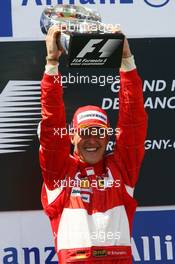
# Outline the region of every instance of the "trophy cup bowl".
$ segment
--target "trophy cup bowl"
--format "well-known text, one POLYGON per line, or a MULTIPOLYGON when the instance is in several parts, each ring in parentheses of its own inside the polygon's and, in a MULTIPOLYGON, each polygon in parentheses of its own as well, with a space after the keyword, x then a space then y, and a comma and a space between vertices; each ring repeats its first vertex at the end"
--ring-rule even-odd
POLYGON ((91 10, 91 9, 76 5, 61 5, 61 4, 53 7, 47 8, 45 8, 41 15, 40 21, 40 25, 41 31, 46 35, 49 29, 52 25, 59 25, 61 29, 61 35, 59 40, 66 53, 68 53, 69 42, 71 33, 91 33, 93 28, 93 32, 98 32, 98 28, 101 22, 101 18, 98 12, 91 10))

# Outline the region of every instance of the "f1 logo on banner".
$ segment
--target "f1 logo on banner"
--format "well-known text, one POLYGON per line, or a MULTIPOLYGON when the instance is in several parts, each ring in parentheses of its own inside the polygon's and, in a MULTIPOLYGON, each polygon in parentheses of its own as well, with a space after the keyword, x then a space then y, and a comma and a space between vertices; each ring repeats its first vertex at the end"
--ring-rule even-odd
POLYGON ((123 47, 124 36, 121 34, 98 34, 86 34, 84 33, 82 38, 82 34, 73 34, 70 39, 70 44, 68 52, 68 62, 70 67, 94 67, 98 66, 99 67, 107 67, 111 68, 120 67, 123 47), (116 60, 117 57, 117 62, 116 60))
POLYGON ((11 0, 7 0, 5 1, 1 1, 0 4, 0 26, 1 24, 0 31, 0 37, 9 37, 13 36, 12 27, 12 23, 11 0))
MULTIPOLYGON (((103 53, 98 57, 109 57, 111 55, 115 48, 117 43, 118 43, 118 40, 113 39, 109 39, 103 46, 103 47, 98 51, 103 53)), ((103 39, 91 39, 81 51, 77 56, 79 58, 81 58, 85 56, 86 54, 91 52, 95 50, 97 48, 93 45, 99 43, 103 41, 103 39)))

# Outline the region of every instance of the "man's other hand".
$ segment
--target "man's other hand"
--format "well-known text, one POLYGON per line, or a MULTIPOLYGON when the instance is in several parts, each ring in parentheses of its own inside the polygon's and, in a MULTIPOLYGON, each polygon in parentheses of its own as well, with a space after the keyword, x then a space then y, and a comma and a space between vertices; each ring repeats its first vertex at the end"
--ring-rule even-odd
POLYGON ((53 25, 53 26, 49 28, 46 38, 47 58, 46 56, 47 64, 51 64, 53 65, 57 63, 60 56, 64 50, 60 43, 59 38, 61 33, 60 28, 59 26, 53 25))

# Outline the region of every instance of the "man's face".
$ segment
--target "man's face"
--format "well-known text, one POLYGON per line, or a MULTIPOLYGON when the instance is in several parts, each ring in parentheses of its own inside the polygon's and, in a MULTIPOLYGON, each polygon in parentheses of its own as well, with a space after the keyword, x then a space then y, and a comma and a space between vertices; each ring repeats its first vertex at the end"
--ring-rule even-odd
POLYGON ((108 141, 108 137, 105 128, 92 127, 90 128, 82 129, 78 132, 77 132, 72 136, 72 140, 71 140, 74 145, 74 150, 79 156, 81 160, 90 164, 94 164, 98 162, 103 158, 108 141))

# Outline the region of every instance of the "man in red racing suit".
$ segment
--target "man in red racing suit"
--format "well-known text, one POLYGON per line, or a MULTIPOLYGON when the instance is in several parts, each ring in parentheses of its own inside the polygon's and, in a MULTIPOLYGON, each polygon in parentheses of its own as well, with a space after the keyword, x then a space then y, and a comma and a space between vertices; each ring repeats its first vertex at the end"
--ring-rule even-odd
POLYGON ((74 132, 71 136, 66 133, 66 125, 64 105, 62 94, 61 77, 59 73, 57 60, 61 52, 56 45, 56 37, 59 32, 58 27, 54 26, 50 28, 46 38, 47 54, 47 63, 45 73, 41 83, 42 91, 41 101, 42 105, 42 117, 40 133, 40 161, 44 182, 42 190, 42 202, 44 209, 50 220, 57 254, 60 264, 67 263, 98 263, 99 259, 103 263, 132 264, 131 241, 131 231, 133 217, 136 207, 136 202, 133 197, 134 188, 138 178, 139 171, 144 154, 144 143, 146 135, 147 121, 147 116, 144 109, 142 89, 142 82, 137 72, 133 57, 126 38, 124 43, 122 63, 120 71, 121 86, 119 93, 119 115, 116 133, 116 142, 114 153, 105 156, 104 152, 108 141, 107 130, 109 123, 105 111, 95 106, 87 106, 79 108, 73 119, 74 132), (90 134, 79 134, 80 128, 89 128, 90 134), (71 140, 74 145, 74 156, 70 155, 70 146, 71 140), (106 136, 101 136, 99 128, 103 128, 106 136), (92 133, 93 128, 97 129, 97 135, 92 133))

